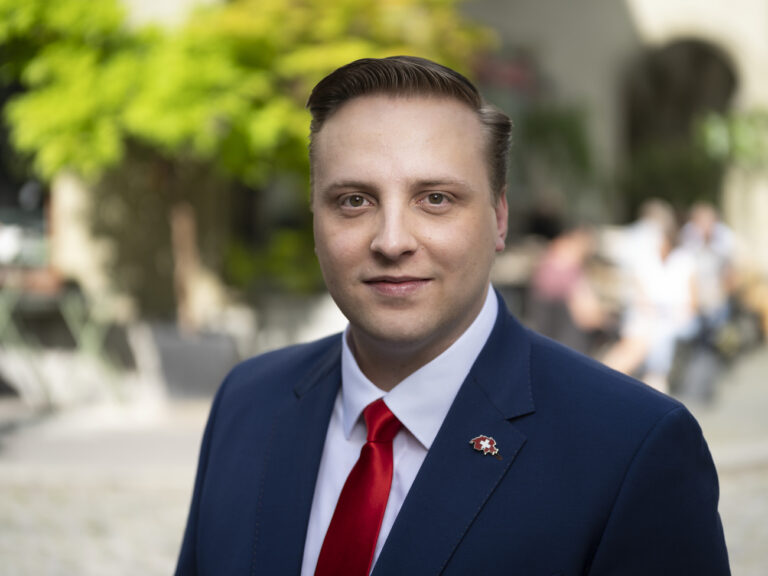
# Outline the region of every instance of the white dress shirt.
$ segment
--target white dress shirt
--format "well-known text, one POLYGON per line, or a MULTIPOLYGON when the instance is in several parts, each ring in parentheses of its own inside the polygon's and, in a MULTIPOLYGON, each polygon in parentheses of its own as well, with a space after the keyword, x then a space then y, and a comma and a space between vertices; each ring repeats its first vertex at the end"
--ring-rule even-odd
POLYGON ((498 303, 494 292, 490 287, 483 308, 469 328, 442 354, 407 377, 387 393, 375 386, 361 371, 347 342, 348 327, 343 336, 341 365, 342 385, 335 402, 328 428, 313 499, 304 551, 301 575, 313 576, 325 536, 346 479, 358 459, 366 438, 366 425, 361 415, 366 406, 381 397, 403 426, 393 441, 394 470, 390 493, 374 554, 373 567, 410 488, 441 426, 458 391, 491 333, 498 313, 498 303))

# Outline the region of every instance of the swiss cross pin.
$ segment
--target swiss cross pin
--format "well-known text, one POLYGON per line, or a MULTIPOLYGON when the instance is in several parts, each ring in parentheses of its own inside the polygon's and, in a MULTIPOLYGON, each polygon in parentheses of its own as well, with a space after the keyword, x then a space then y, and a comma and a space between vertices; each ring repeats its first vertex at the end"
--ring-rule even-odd
POLYGON ((485 455, 496 455, 499 451, 497 447, 496 442, 493 438, 484 435, 480 435, 470 440, 470 444, 472 444, 474 449, 481 452, 485 455))

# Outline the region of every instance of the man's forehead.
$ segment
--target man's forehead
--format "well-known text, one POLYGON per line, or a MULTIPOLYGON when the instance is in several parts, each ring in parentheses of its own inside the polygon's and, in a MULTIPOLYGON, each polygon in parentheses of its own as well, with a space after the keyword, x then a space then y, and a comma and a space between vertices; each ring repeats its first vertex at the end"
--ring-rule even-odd
POLYGON ((480 189, 489 188, 484 139, 480 124, 473 116, 472 111, 461 103, 447 99, 367 97, 349 103, 349 108, 330 120, 316 142, 313 158, 313 192, 318 194, 343 188, 380 189, 396 184, 403 189, 424 188, 429 183, 468 189, 480 189))
POLYGON ((329 125, 333 125, 350 116, 366 118, 372 122, 382 120, 394 115, 420 115, 425 113, 458 113, 466 119, 474 117, 480 126, 480 121, 476 114, 469 105, 459 99, 448 96, 427 94, 394 94, 381 92, 363 95, 355 97, 345 102, 327 118, 323 126, 318 133, 322 133, 329 125))
POLYGON ((415 141, 421 145, 439 146, 443 140, 451 140, 461 136, 468 148, 475 142, 483 149, 483 127, 478 117, 468 106, 454 99, 425 96, 413 96, 405 97, 385 95, 366 95, 349 101, 328 119, 320 131, 313 138, 313 154, 318 161, 323 156, 330 144, 337 146, 358 146, 384 147, 388 143, 392 146, 401 147, 415 141))
POLYGON ((319 133, 315 135, 315 147, 324 150, 326 144, 341 145, 370 146, 374 148, 385 148, 388 143, 399 148, 412 143, 442 147, 446 145, 446 141, 462 138, 466 147, 481 143, 477 138, 482 138, 482 125, 474 113, 459 101, 445 98, 413 97, 393 97, 381 95, 360 97, 352 100, 330 117, 319 133))

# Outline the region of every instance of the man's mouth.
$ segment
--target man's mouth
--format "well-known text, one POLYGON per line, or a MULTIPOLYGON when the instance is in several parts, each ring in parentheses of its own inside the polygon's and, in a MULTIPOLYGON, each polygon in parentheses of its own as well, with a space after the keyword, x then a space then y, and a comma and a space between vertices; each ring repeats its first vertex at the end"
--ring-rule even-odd
POLYGON ((377 293, 387 296, 407 296, 412 294, 424 287, 432 280, 428 278, 409 276, 392 276, 386 275, 373 277, 365 280, 364 283, 374 289, 377 293))

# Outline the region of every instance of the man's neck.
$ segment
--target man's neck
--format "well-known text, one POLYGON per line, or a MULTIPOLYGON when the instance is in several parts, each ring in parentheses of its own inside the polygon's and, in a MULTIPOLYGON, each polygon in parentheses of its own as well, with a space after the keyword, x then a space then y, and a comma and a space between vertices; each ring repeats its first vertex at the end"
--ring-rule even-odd
POLYGON ((389 391, 410 375, 437 357, 451 345, 455 339, 440 346, 423 345, 416 347, 411 343, 399 346, 388 343, 374 342, 350 329, 349 336, 349 345, 362 372, 372 383, 382 390, 389 391))
POLYGON ((375 339, 351 326, 347 334, 348 338, 347 342, 360 370, 379 389, 389 391, 406 378, 439 356, 454 344, 469 328, 477 319, 483 307, 483 303, 468 323, 463 323, 450 332, 451 336, 447 338, 421 340, 414 342, 392 342, 375 339))

